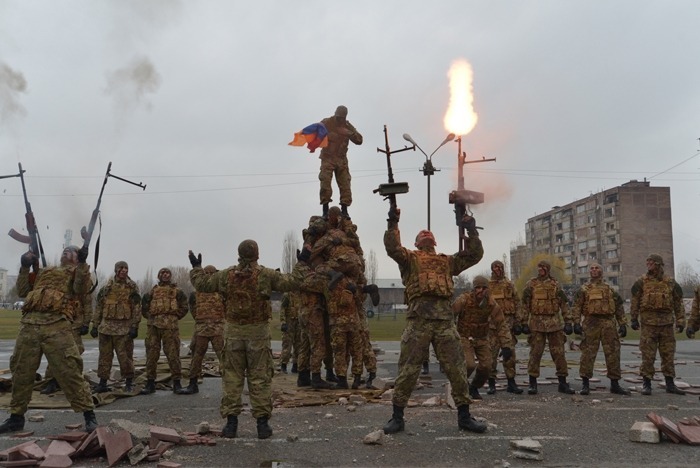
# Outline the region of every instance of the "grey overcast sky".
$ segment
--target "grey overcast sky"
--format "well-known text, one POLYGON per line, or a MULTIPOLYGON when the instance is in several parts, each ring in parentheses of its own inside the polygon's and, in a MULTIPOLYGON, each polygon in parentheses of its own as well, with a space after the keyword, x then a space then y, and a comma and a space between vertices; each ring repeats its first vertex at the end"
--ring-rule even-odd
MULTIPOLYGON (((114 174, 148 185, 145 191, 110 178, 101 207, 103 224, 99 270, 108 274, 117 259, 129 261, 133 279, 141 279, 149 266, 188 265, 187 249, 203 252, 204 262, 223 267, 235 263, 238 242, 249 237, 259 242, 262 265, 280 267, 285 233, 302 230, 311 214, 318 214, 318 153, 287 145, 295 131, 332 114, 339 103, 349 107, 349 119, 364 136, 364 145, 349 147, 354 199, 350 210, 366 252, 376 251, 380 278, 399 278, 397 267, 385 254, 382 242, 388 203, 371 191, 386 179, 382 126, 388 124, 391 149, 403 148, 402 133, 409 133, 429 154, 447 135, 443 122, 450 95, 447 73, 453 60, 464 59, 473 67, 474 106, 480 120, 462 142, 469 159, 496 158, 496 162, 466 165, 466 188, 486 192, 486 203, 472 208, 482 231, 486 257, 470 274, 486 271, 491 261, 507 254, 512 243, 523 240, 526 218, 635 178, 671 188, 676 265, 685 260, 698 270, 700 149, 700 1, 591 0, 445 1, 184 1, 0 0, 0 175, 16 174, 19 161, 26 170, 26 183, 49 261, 58 259, 65 229, 72 229, 77 244, 80 227, 89 221, 109 160, 114 174)), ((436 153, 432 162, 442 170, 432 177, 432 226, 441 252, 454 253, 458 240, 448 193, 456 187, 457 146, 450 142, 436 153)), ((402 152, 394 156, 395 181, 409 182, 410 193, 398 197, 404 245, 411 246, 416 232, 426 227, 426 179, 419 170, 425 159, 420 152, 402 152)), ((4 234, 25 225, 19 178, 0 179, 0 265, 15 275, 24 247, 4 234)))

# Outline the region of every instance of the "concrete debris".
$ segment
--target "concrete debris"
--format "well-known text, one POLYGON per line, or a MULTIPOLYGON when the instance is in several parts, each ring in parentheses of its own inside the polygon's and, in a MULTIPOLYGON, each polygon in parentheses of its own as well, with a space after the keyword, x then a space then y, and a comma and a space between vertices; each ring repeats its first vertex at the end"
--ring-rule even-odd
POLYGON ((366 403, 367 401, 364 396, 356 394, 354 394, 349 396, 349 402, 356 405, 361 405, 366 403))
POLYGON ((384 400, 392 400, 394 391, 393 389, 390 389, 381 394, 381 399, 384 400))
POLYGON ((670 410, 675 410, 675 411, 679 410, 679 407, 675 405, 670 404, 666 407, 670 410))
POLYGON ((31 422, 44 422, 45 418, 44 415, 40 414, 35 414, 27 417, 27 420, 31 422))
POLYGON ((531 452, 522 450, 514 450, 512 453, 515 458, 540 461, 544 459, 544 457, 542 453, 531 452))
POLYGON ((196 425, 195 431, 196 433, 201 435, 209 433, 210 429, 210 425, 207 421, 203 421, 196 425))
POLYGON ((331 413, 326 413, 324 416, 325 419, 333 419, 334 417, 335 416, 331 413))
POLYGON ((347 405, 348 403, 348 399, 344 397, 342 397, 338 399, 338 404, 341 405, 347 405))
POLYGON ((299 436, 295 434, 288 434, 286 438, 287 442, 293 443, 298 441, 299 440, 299 436))
POLYGON ((346 408, 347 411, 350 412, 355 412, 357 409, 358 408, 354 405, 348 405, 346 408))
POLYGON ((510 440, 510 445, 513 450, 512 455, 517 458, 542 461, 544 458, 542 445, 537 441, 530 438, 525 439, 515 440, 510 440))
POLYGON ((575 394, 571 396, 571 401, 575 403, 580 403, 584 401, 584 398, 578 394, 575 394))
POLYGON ((421 406, 426 407, 433 407, 440 406, 441 402, 441 400, 439 396, 435 396, 428 399, 422 402, 421 406))
POLYGON ((634 423, 629 432, 629 440, 633 442, 648 443, 660 443, 660 433, 656 426, 652 422, 638 421, 634 423))
POLYGON ((369 445, 379 445, 383 444, 383 438, 384 434, 383 430, 376 430, 366 435, 363 440, 363 443, 369 445))

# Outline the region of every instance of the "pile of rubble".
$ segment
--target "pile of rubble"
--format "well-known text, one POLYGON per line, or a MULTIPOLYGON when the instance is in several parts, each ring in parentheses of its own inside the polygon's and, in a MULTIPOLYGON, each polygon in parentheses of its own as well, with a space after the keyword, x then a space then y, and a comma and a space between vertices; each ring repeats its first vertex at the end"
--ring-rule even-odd
POLYGON ((630 431, 629 437, 631 441, 649 443, 660 443, 663 434, 663 436, 675 443, 683 443, 693 445, 700 445, 700 416, 694 416, 682 419, 676 423, 665 417, 652 412, 647 414, 647 419, 652 422, 641 421, 635 422, 630 431))

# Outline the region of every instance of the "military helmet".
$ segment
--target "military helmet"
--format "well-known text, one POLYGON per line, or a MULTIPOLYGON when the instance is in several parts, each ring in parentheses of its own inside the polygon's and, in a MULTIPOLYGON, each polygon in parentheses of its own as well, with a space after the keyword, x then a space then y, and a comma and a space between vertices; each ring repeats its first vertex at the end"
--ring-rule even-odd
POLYGON ((488 280, 484 276, 478 275, 480 276, 477 276, 473 279, 472 284, 474 288, 479 287, 483 287, 487 288, 488 286, 488 280))
POLYGON ((491 270, 493 270, 496 265, 497 267, 497 265, 501 267, 501 269, 504 269, 504 265, 502 261, 496 260, 491 263, 491 270))
POLYGON ((657 254, 652 253, 648 255, 647 260, 651 260, 655 262, 657 265, 661 266, 665 265, 661 256, 657 254))
POLYGON ((63 249, 64 251, 68 250, 73 252, 77 255, 80 249, 78 246, 74 245, 69 245, 63 249))
POLYGON ((211 265, 208 265, 204 267, 204 271, 207 273, 213 273, 217 272, 217 268, 215 266, 211 265))
POLYGON ((422 246, 426 241, 430 241, 432 246, 437 246, 436 241, 434 236, 431 231, 427 230, 422 230, 417 234, 414 246, 418 247, 422 246))
POLYGON ((116 273, 122 268, 126 268, 128 271, 129 266, 128 266, 127 262, 123 261, 117 261, 114 266, 114 272, 116 273))
POLYGON ((539 267, 543 267, 546 271, 548 275, 551 269, 551 264, 548 262, 544 260, 541 260, 537 265, 538 269, 539 267))
POLYGON ((166 267, 159 269, 157 276, 157 277, 160 281, 161 279, 162 274, 167 272, 168 273, 172 275, 172 273, 170 269, 166 267))
POLYGON ((341 105, 337 107, 337 108, 334 115, 338 117, 341 117, 346 118, 348 113, 348 110, 346 106, 342 105, 341 105))
POLYGON ((248 239, 241 242, 238 247, 238 253, 239 257, 243 260, 254 261, 258 260, 259 256, 258 244, 254 240, 248 239))

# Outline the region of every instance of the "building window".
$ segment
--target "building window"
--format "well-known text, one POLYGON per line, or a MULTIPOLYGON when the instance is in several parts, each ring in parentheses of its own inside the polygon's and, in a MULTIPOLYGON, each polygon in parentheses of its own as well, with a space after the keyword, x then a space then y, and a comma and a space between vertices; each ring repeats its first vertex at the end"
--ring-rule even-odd
POLYGON ((616 244, 616 236, 612 235, 614 236, 607 236, 607 244, 616 244))
POLYGON ((613 193, 615 194, 610 194, 605 197, 605 202, 603 203, 607 204, 614 203, 618 201, 618 193, 613 193))
POLYGON ((578 247, 579 251, 583 251, 585 250, 587 246, 587 242, 583 241, 585 242, 580 242, 578 243, 578 247))
POLYGON ((570 252, 574 250, 574 246, 573 244, 569 244, 564 246, 564 251, 570 252))
POLYGON ((589 252, 588 256, 589 260, 596 260, 597 258, 597 253, 595 252, 589 252))
POLYGON ((570 220, 566 220, 562 222, 562 229, 570 229, 571 225, 571 224, 570 220))
POLYGON ((604 216, 607 218, 608 217, 612 217, 615 215, 615 211, 614 207, 610 207, 612 208, 606 208, 604 212, 604 216))
POLYGON ((557 234, 555 237, 555 243, 561 243, 563 240, 563 235, 561 234, 557 234))
POLYGON ((617 258, 617 250, 615 249, 613 250, 607 250, 606 253, 606 258, 611 259, 617 258))
POLYGON ((579 204, 581 205, 577 205, 576 209, 576 213, 579 214, 584 212, 585 210, 585 204, 579 204))
POLYGON ((587 241, 587 244, 588 248, 595 248, 596 246, 596 241, 595 239, 591 239, 587 241))
POLYGON ((615 230, 615 223, 611 222, 607 222, 609 223, 606 223, 606 230, 608 231, 615 230))
POLYGON ((614 276, 611 276, 607 278, 608 283, 612 285, 617 286, 618 284, 618 278, 614 276))

